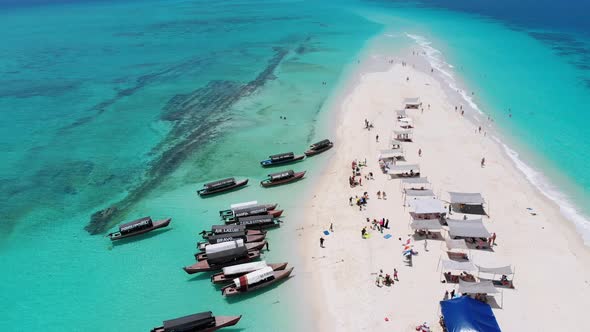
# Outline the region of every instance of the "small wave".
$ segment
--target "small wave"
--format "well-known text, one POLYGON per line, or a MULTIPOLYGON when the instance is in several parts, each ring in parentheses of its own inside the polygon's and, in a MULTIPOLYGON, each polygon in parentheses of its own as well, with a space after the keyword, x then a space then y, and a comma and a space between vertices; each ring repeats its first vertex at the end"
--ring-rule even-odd
POLYGON ((444 80, 451 89, 458 92, 468 105, 479 113, 483 115, 484 113, 467 93, 462 89, 458 85, 453 74, 448 70, 454 68, 454 67, 443 60, 441 51, 431 46, 432 43, 422 36, 406 33, 406 36, 414 40, 423 49, 427 59, 431 66, 433 68, 442 74, 444 80))
POLYGON ((559 207, 562 214, 569 220, 573 222, 581 234, 585 244, 590 246, 590 223, 578 210, 566 195, 551 184, 549 180, 540 172, 532 168, 519 158, 519 154, 505 144, 497 137, 491 137, 503 147, 506 153, 511 159, 519 170, 524 174, 528 181, 532 183, 546 197, 556 203, 559 207))
MULTIPOLYGON (((565 194, 557 189, 542 173, 532 168, 519 158, 519 154, 505 144, 497 137, 491 137, 502 146, 505 152, 527 179, 531 183, 545 196, 557 204, 560 208, 561 213, 576 226, 578 230, 581 234, 585 244, 590 246, 590 221, 584 217, 565 194)), ((463 90, 459 88, 454 76, 450 71, 454 66, 444 61, 442 57, 442 52, 431 46, 432 43, 425 38, 421 36, 406 33, 406 36, 415 41, 423 50, 430 65, 436 70, 441 73, 442 78, 449 87, 460 94, 461 97, 467 102, 469 106, 483 115, 484 113, 469 95, 463 90)))

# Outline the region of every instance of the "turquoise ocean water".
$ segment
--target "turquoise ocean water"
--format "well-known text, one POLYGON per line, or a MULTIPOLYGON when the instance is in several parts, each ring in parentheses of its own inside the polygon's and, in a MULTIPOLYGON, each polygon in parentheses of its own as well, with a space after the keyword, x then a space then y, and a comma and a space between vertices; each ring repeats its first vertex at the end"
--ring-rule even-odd
POLYGON ((510 147, 533 169, 546 175, 532 179, 561 201, 582 228, 590 181, 584 170, 590 158, 585 125, 590 99, 586 49, 588 37, 565 27, 543 28, 463 11, 392 2, 230 1, 70 1, 53 5, 0 6, 0 29, 3 33, 0 60, 1 193, 0 254, 6 270, 0 278, 0 327, 12 331, 16 325, 24 330, 145 331, 164 319, 209 309, 218 314, 245 314, 239 328, 258 331, 301 330, 301 317, 307 317, 305 285, 297 281, 296 229, 301 222, 294 211, 301 208, 300 199, 313 182, 322 157, 292 166, 310 171, 307 179, 291 186, 269 190, 258 189, 257 182, 268 173, 256 163, 269 154, 292 150, 300 153, 311 142, 328 134, 330 96, 336 93, 347 73, 367 45, 391 52, 424 44, 443 52, 429 55, 476 93, 473 99, 482 111, 493 116, 510 147), (252 200, 279 202, 286 209, 285 226, 270 235, 271 252, 264 256, 269 263, 288 260, 295 265, 295 277, 280 287, 237 301, 226 301, 204 276, 188 277, 179 267, 192 263, 198 231, 216 222, 217 211, 234 202, 252 200), (170 228, 161 234, 114 246, 101 235, 122 221, 146 215, 174 218, 170 228), (251 178, 248 189, 201 201, 194 192, 205 181, 228 176, 251 178), (90 215, 111 205, 118 209, 112 218, 90 223, 90 215))

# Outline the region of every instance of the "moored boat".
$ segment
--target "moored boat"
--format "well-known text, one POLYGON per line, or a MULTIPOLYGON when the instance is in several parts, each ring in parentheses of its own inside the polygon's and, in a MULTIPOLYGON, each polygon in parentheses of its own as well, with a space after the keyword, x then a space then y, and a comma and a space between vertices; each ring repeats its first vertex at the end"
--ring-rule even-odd
POLYGON ((211 227, 211 231, 207 231, 203 230, 200 234, 204 239, 208 239, 209 237, 219 235, 237 232, 246 232, 246 235, 262 235, 266 233, 266 231, 258 229, 258 230, 251 229, 247 229, 246 225, 230 224, 226 225, 214 225, 211 227))
POLYGON ((268 175, 268 178, 260 182, 263 187, 267 187, 276 186, 292 182, 297 181, 303 178, 306 172, 305 171, 299 172, 295 172, 292 170, 285 171, 271 174, 268 175))
POLYGON ((284 270, 274 271, 270 266, 262 269, 254 271, 234 279, 232 283, 222 288, 222 295, 227 296, 233 296, 257 290, 261 288, 266 287, 289 277, 294 268, 292 267, 284 270))
POLYGON ((164 321, 162 326, 156 327, 151 330, 151 332, 210 332, 218 330, 222 328, 236 325, 242 316, 214 316, 210 310, 206 312, 198 313, 170 320, 164 321))
POLYGON ((212 182, 204 184, 204 188, 197 191, 197 192, 201 197, 216 194, 233 190, 244 186, 248 183, 248 179, 237 181, 232 177, 212 182))
POLYGON ((279 227, 281 220, 274 218, 270 215, 260 215, 258 216, 254 216, 239 218, 237 222, 231 225, 243 226, 247 229, 253 229, 260 230, 268 228, 279 227))
POLYGON ((245 208, 234 210, 232 214, 223 219, 227 222, 237 221, 238 218, 257 215, 263 215, 270 214, 276 217, 280 216, 283 212, 283 210, 269 210, 266 205, 262 204, 263 205, 258 205, 252 206, 245 208))
POLYGON ((112 241, 118 240, 146 233, 160 228, 167 227, 171 221, 171 218, 155 221, 152 220, 151 217, 145 217, 123 224, 119 226, 119 231, 110 233, 108 235, 112 241))
POLYGON ((310 149, 305 152, 306 157, 307 156, 312 156, 321 153, 330 149, 333 147, 334 143, 327 139, 323 140, 315 143, 310 146, 310 149))
MULTIPOLYGON (((258 242, 248 243, 243 243, 243 240, 238 240, 229 242, 225 242, 222 244, 235 243, 242 243, 243 247, 244 245, 248 251, 262 251, 265 246, 267 245, 267 241, 266 240, 258 242)), ((208 254, 207 250, 217 245, 213 245, 206 247, 204 254, 203 252, 199 253, 195 253, 195 259, 198 261, 206 260, 208 258, 208 254)))
POLYGON ((264 167, 269 167, 274 166, 283 165, 300 161, 304 159, 306 155, 303 155, 295 156, 293 152, 286 152, 288 153, 283 153, 269 156, 269 159, 264 160, 259 163, 264 167))
POLYGON ((247 263, 260 257, 260 251, 248 251, 245 246, 238 248, 209 255, 208 259, 200 261, 192 265, 183 267, 186 273, 191 274, 200 272, 220 270, 224 267, 238 264, 247 263))
POLYGON ((216 273, 211 276, 211 282, 215 284, 221 284, 228 283, 232 282, 233 278, 237 278, 246 274, 263 268, 267 266, 271 267, 275 271, 284 270, 288 264, 287 262, 280 263, 268 264, 264 261, 260 261, 258 262, 254 262, 237 265, 232 266, 223 268, 222 272, 216 273))
POLYGON ((243 239, 245 243, 259 242, 264 240, 267 234, 253 235, 246 235, 246 231, 241 232, 237 232, 210 236, 207 241, 197 242, 197 248, 203 252, 207 246, 213 244, 225 242, 232 241, 239 239, 243 239))
MULTIPOLYGON (((257 201, 253 201, 251 202, 239 203, 230 205, 230 209, 223 210, 219 211, 220 217, 223 218, 231 217, 234 215, 234 211, 251 207, 258 205, 257 201)), ((276 203, 272 204, 259 204, 266 206, 267 211, 272 210, 276 210, 276 209, 278 205, 279 204, 276 203)))

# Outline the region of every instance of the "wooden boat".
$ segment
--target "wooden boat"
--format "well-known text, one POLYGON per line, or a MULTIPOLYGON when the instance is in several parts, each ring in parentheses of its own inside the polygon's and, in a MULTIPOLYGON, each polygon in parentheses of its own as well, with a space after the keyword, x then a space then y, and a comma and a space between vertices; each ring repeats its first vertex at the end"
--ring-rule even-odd
POLYGON ((270 214, 276 217, 280 216, 283 212, 283 210, 269 210, 266 205, 257 205, 249 207, 235 210, 234 209, 232 214, 224 218, 227 221, 237 221, 238 218, 257 215, 263 215, 270 214))
POLYGON ((288 153, 283 153, 269 156, 269 159, 261 161, 260 164, 264 167, 270 167, 274 166, 283 165, 300 161, 304 159, 306 155, 303 155, 295 156, 293 152, 286 152, 288 153))
POLYGON ((262 235, 266 233, 266 231, 258 229, 259 230, 248 229, 245 225, 230 224, 226 225, 214 225, 211 227, 211 231, 207 231, 203 230, 200 234, 204 239, 208 239, 212 236, 237 232, 246 232, 246 235, 262 235))
POLYGON ((234 279, 233 283, 222 288, 222 295, 227 296, 232 296, 257 290, 261 288, 266 287, 289 277, 294 268, 292 267, 288 269, 276 271, 274 271, 269 267, 267 268, 255 271, 234 279))
POLYGON ((121 225, 119 228, 119 231, 110 233, 108 235, 112 241, 118 240, 146 233, 160 228, 167 227, 171 221, 171 218, 156 221, 152 221, 151 217, 145 217, 121 225))
POLYGON ((272 217, 271 215, 261 215, 257 216, 254 216, 239 218, 237 222, 231 224, 234 225, 243 226, 247 229, 256 229, 261 230, 263 229, 276 227, 280 226, 280 220, 272 217))
MULTIPOLYGON (((244 275, 250 272, 255 271, 253 270, 246 269, 242 272, 230 274, 226 274, 225 271, 214 274, 211 277, 211 282, 214 284, 219 284, 232 283, 233 279, 244 275)), ((275 271, 284 270, 288 264, 287 262, 271 264, 267 264, 263 261, 255 262, 232 266, 237 267, 250 264, 255 264, 260 263, 264 266, 269 266, 275 271)))
POLYGON ((236 325, 242 316, 213 316, 211 311, 208 311, 165 321, 163 322, 162 326, 156 327, 151 330, 151 332, 210 332, 218 330, 222 328, 236 325))
POLYGON ((246 231, 242 232, 239 232, 216 235, 209 237, 207 241, 197 242, 197 248, 203 252, 208 245, 213 244, 241 239, 246 243, 250 243, 263 241, 267 234, 253 235, 246 235, 246 231))
POLYGON ((326 139, 323 140, 315 143, 311 145, 309 150, 307 150, 304 154, 307 156, 312 156, 323 152, 328 150, 332 148, 334 144, 330 140, 326 139))
MULTIPOLYGON (((235 211, 252 207, 259 205, 255 200, 251 202, 235 204, 238 205, 242 204, 255 203, 249 205, 237 207, 233 207, 234 205, 232 204, 232 208, 225 210, 223 210, 219 211, 220 216, 222 219, 234 216, 234 211, 235 211)), ((278 205, 277 203, 273 204, 259 204, 265 206, 267 211, 273 210, 277 210, 276 209, 278 205)))
POLYGON ((239 264, 246 263, 256 259, 260 257, 260 251, 252 251, 248 252, 245 247, 240 247, 243 248, 243 253, 235 254, 231 254, 225 253, 227 258, 223 259, 217 259, 213 260, 213 256, 210 255, 209 259, 200 261, 192 265, 183 267, 186 273, 191 274, 200 272, 220 270, 224 267, 239 264))
POLYGON ((281 185, 292 182, 297 181, 303 178, 306 172, 305 171, 301 172, 294 172, 293 170, 290 170, 277 173, 269 174, 269 178, 262 181, 259 183, 264 187, 268 187, 281 185))
POLYGON ((267 211, 267 213, 255 215, 239 217, 235 218, 227 218, 223 221, 227 224, 232 224, 236 223, 240 220, 247 217, 258 216, 270 216, 274 218, 277 218, 281 216, 283 212, 283 210, 270 210, 272 211, 267 211))
POLYGON ((197 191, 197 192, 201 197, 216 194, 233 190, 244 186, 248 183, 248 179, 237 181, 233 178, 228 178, 204 184, 204 188, 197 191))
MULTIPOLYGON (((266 239, 264 241, 249 243, 244 243, 245 246, 248 251, 261 251, 267 243, 266 239)), ((200 261, 208 259, 208 255, 205 251, 205 253, 195 253, 195 257, 197 261, 200 261)))

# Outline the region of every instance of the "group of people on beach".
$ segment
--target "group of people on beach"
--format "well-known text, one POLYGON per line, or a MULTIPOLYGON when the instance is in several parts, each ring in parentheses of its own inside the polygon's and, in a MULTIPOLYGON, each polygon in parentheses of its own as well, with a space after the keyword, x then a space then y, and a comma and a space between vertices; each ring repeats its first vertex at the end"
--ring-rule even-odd
POLYGON ((394 268, 393 274, 393 278, 389 273, 384 275, 383 270, 380 270, 379 274, 377 275, 375 283, 377 287, 389 286, 394 285, 395 281, 399 281, 398 276, 398 272, 396 268, 394 268))

